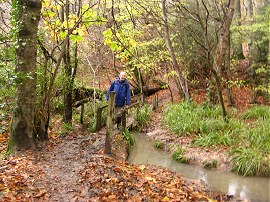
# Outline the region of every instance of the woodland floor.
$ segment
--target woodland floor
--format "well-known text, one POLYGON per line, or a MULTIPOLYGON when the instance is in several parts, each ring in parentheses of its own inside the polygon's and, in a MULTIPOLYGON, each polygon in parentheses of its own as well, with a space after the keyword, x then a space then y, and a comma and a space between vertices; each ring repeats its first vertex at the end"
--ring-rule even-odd
MULTIPOLYGON (((229 196, 212 192, 198 182, 191 181, 176 173, 160 167, 145 165, 130 165, 125 162, 125 154, 110 157, 103 154, 104 142, 104 134, 96 133, 89 134, 86 129, 79 127, 76 133, 71 133, 64 136, 56 136, 51 132, 49 141, 40 146, 40 149, 22 154, 19 154, 15 157, 8 157, 1 161, 0 168, 0 201, 109 201, 217 201, 229 201, 229 196)), ((153 121, 148 128, 148 136, 165 140, 169 143, 173 141, 184 142, 188 145, 188 140, 181 139, 177 139, 173 136, 165 129, 160 127, 160 122, 161 114, 159 110, 153 115, 153 121)), ((190 149, 190 154, 195 151, 200 157, 202 153, 207 153, 209 157, 213 155, 212 151, 194 150, 190 149)))
MULTIPOLYGON (((239 201, 236 199, 232 199, 228 196, 210 191, 204 185, 194 181, 189 180, 179 174, 160 167, 147 165, 130 165, 125 162, 125 147, 120 144, 120 147, 115 148, 113 158, 103 154, 105 139, 104 134, 96 133, 88 133, 86 129, 80 126, 76 126, 76 131, 62 136, 57 136, 53 131, 59 130, 58 124, 52 125, 49 141, 42 144, 39 149, 14 156, 4 158, 0 163, 0 201, 59 201, 63 202, 78 201, 190 201, 239 201), (121 156, 117 154, 122 147, 121 156)), ((160 106, 153 114, 151 123, 143 130, 151 139, 162 140, 165 144, 165 150, 171 152, 173 147, 172 144, 180 144, 186 148, 186 155, 193 158, 193 164, 203 165, 204 160, 219 159, 218 169, 229 170, 228 156, 226 154, 226 148, 221 148, 214 150, 207 148, 192 147, 191 144, 192 137, 178 137, 161 125, 162 106, 160 106)), ((246 88, 234 91, 236 104, 236 109, 243 110, 248 107, 247 101, 250 91, 246 88)), ((5 151, 8 137, 7 132, 0 134, 0 152, 5 151)), ((164 90, 159 93, 159 102, 164 104, 170 101, 168 90, 164 90)), ((204 96, 199 90, 193 97, 196 103, 202 102, 204 96)), ((177 99, 175 91, 173 93, 175 98, 177 99)), ((150 96, 148 102, 150 103, 152 99, 150 96)))
MULTIPOLYGON (((64 137, 51 137, 50 141, 42 146, 42 151, 33 151, 25 154, 7 158, 1 162, 0 177, 0 201, 210 201, 214 194, 198 183, 190 181, 178 174, 171 172, 166 169, 153 166, 143 165, 139 166, 127 164, 123 159, 116 159, 103 155, 104 139, 105 138, 96 133, 88 134, 80 133, 82 134, 70 134, 64 137)), ((223 196, 216 193, 215 197, 221 198, 223 196)))

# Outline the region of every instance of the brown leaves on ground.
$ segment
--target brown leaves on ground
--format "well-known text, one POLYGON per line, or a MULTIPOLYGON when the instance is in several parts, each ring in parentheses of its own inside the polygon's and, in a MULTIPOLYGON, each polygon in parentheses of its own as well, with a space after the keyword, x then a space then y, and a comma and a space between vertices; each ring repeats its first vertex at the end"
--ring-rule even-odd
POLYGON ((200 191, 197 185, 192 183, 188 184, 179 174, 168 171, 167 169, 141 165, 142 166, 130 165, 127 163, 118 161, 108 157, 100 156, 93 156, 85 169, 81 174, 82 178, 82 183, 87 185, 89 187, 90 201, 215 201, 206 196, 205 192, 200 191))
MULTIPOLYGON (((8 137, 8 133, 4 132, 2 133, 0 133, 0 153, 3 153, 7 147, 8 137)), ((1 125, 1 121, 0 123, 1 125)))
POLYGON ((53 201, 57 200, 66 201, 166 201, 214 201, 207 196, 208 193, 204 187, 200 187, 196 184, 187 180, 176 173, 163 168, 153 166, 143 165, 138 166, 134 165, 102 155, 99 148, 104 140, 99 134, 93 134, 89 135, 80 135, 61 138, 58 144, 48 143, 44 145, 42 151, 31 152, 19 157, 11 157, 1 162, 0 167, 0 201, 53 201))
POLYGON ((28 201, 34 197, 42 197, 38 194, 45 191, 34 187, 33 183, 37 179, 38 175, 38 171, 33 164, 34 160, 28 157, 24 156, 22 157, 11 157, 6 160, 2 160, 0 167, 0 201, 28 201))

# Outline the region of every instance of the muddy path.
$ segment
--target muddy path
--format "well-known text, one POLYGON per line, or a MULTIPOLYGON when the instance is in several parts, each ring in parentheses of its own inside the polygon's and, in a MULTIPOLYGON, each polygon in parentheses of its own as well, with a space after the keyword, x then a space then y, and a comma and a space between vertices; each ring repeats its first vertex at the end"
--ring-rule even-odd
POLYGON ((24 160, 24 164, 33 165, 24 170, 23 176, 32 176, 25 179, 27 187, 15 189, 3 198, 0 197, 0 201, 59 201, 63 202, 80 201, 168 201, 210 201, 213 196, 208 196, 211 192, 205 187, 195 182, 188 180, 180 175, 163 168, 147 165, 130 165, 124 161, 103 155, 104 138, 101 134, 93 133, 94 134, 76 135, 70 135, 58 138, 50 142, 43 146, 43 151, 28 154, 24 160))
POLYGON ((102 147, 102 142, 105 140, 99 135, 94 133, 90 135, 71 135, 64 137, 60 138, 58 144, 54 146, 48 148, 44 151, 37 154, 37 165, 39 172, 39 178, 34 185, 44 192, 44 196, 40 201, 82 201, 87 200, 87 192, 83 190, 87 189, 81 181, 81 175, 84 171, 86 166, 89 162, 93 154, 97 154, 102 147))

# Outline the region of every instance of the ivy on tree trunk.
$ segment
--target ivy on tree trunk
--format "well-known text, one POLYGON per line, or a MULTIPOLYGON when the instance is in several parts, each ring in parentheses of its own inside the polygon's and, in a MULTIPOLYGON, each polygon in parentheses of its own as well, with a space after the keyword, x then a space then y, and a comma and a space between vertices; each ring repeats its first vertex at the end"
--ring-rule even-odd
POLYGON ((11 126, 11 135, 9 141, 9 150, 13 152, 20 149, 27 149, 33 147, 34 139, 33 135, 35 110, 36 88, 36 75, 37 39, 38 25, 40 18, 42 4, 39 0, 14 0, 12 3, 13 7, 14 29, 16 32, 16 69, 17 79, 16 104, 13 111, 13 116, 11 126))

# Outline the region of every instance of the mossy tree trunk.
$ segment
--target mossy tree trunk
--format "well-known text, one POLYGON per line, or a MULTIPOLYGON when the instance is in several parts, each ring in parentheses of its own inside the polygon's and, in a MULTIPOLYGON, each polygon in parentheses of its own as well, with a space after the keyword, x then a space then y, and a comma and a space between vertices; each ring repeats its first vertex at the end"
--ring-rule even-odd
POLYGON ((41 11, 41 2, 38 0, 13 0, 12 4, 13 4, 14 29, 16 30, 16 41, 17 45, 16 52, 16 72, 19 79, 18 80, 16 95, 16 105, 13 111, 13 116, 11 126, 11 132, 8 149, 13 152, 18 150, 30 148, 34 146, 34 138, 33 134, 34 124, 35 110, 36 88, 36 68, 37 46, 37 34, 41 11))

